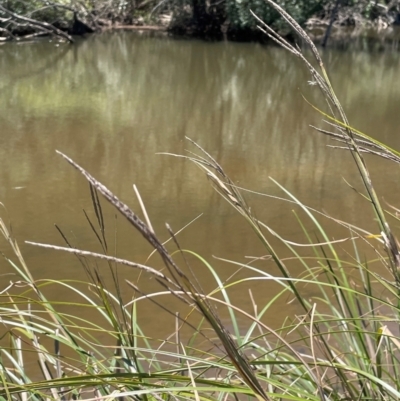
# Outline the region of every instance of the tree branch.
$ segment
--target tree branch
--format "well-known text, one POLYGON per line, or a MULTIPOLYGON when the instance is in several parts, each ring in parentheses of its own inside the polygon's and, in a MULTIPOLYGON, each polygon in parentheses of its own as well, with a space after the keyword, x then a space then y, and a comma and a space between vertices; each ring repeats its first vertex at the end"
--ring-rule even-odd
POLYGON ((6 14, 10 15, 10 17, 14 18, 14 19, 22 21, 34 27, 42 29, 52 33, 57 36, 59 36, 67 40, 68 42, 73 43, 74 41, 71 36, 59 29, 50 24, 45 22, 41 22, 31 18, 26 17, 16 14, 0 5, 0 11, 1 11, 6 14))

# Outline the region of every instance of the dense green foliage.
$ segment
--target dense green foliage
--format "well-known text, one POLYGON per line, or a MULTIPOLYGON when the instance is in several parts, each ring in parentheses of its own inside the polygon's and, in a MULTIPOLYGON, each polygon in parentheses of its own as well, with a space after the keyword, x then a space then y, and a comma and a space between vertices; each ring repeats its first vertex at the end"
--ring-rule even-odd
MULTIPOLYGON (((256 22, 250 11, 251 10, 264 21, 275 29, 281 30, 285 26, 279 13, 265 0, 216 0, 212 1, 202 0, 90 0, 83 1, 71 0, 56 0, 52 1, 42 0, 0 0, 0 35, 10 38, 14 34, 34 33, 38 31, 48 33, 47 29, 17 18, 21 16, 52 24, 59 28, 75 33, 84 33, 75 30, 74 25, 76 18, 87 25, 92 30, 101 30, 117 24, 122 25, 140 24, 162 25, 174 32, 201 36, 222 37, 226 32, 231 38, 257 34, 256 22), (10 16, 7 10, 15 14, 10 16)), ((358 25, 368 21, 376 21, 381 27, 400 22, 400 2, 396 0, 278 0, 277 4, 289 12, 297 22, 303 25, 310 20, 327 22, 331 20, 340 25, 358 25)))
MULTIPOLYGON (((231 29, 256 29, 256 21, 249 11, 251 10, 264 21, 268 24, 276 28, 281 28, 283 24, 279 14, 274 8, 263 0, 227 0, 226 5, 226 14, 229 21, 229 25, 231 29)), ((289 12, 301 25, 309 18, 314 15, 322 9, 324 4, 328 4, 328 0, 302 0, 298 1, 294 0, 281 0, 276 3, 278 4, 289 12)))
MULTIPOLYGON (((66 29, 68 22, 72 20, 72 12, 69 10, 59 6, 67 6, 69 2, 63 1, 57 1, 55 6, 51 6, 44 1, 36 0, 23 1, 9 0, 7 1, 1 0, 0 5, 14 13, 29 18, 36 19, 40 21, 44 21, 50 23, 56 23, 64 25, 66 29)), ((0 10, 0 16, 5 19, 8 15, 0 10)), ((2 25, 7 25, 7 20, 2 25)))

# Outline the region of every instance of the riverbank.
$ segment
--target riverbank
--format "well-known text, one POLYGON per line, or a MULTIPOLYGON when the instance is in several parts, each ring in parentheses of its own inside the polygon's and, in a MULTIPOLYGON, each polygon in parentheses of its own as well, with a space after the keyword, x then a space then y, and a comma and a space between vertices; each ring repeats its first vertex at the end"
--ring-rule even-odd
MULTIPOLYGON (((293 37, 293 32, 274 8, 266 2, 259 3, 258 0, 252 0, 246 5, 230 0, 224 0, 208 4, 202 0, 190 0, 186 5, 155 3, 151 0, 145 0, 139 3, 127 1, 123 7, 118 7, 99 1, 89 8, 79 5, 72 7, 60 0, 43 7, 32 5, 22 7, 19 2, 9 2, 7 8, 0 4, 0 41, 23 40, 45 35, 57 36, 62 40, 73 42, 74 36, 119 29, 164 31, 177 36, 201 38, 211 40, 255 41, 264 42, 268 39, 257 27, 258 23, 249 10, 252 10, 262 20, 289 40, 293 37)), ((297 22, 324 44, 331 37, 354 37, 366 31, 374 31, 376 36, 389 36, 387 32, 400 25, 400 2, 397 0, 383 3, 377 2, 372 6, 369 1, 358 1, 355 5, 349 6, 338 0, 311 1, 300 2, 295 6, 287 5, 287 10, 297 22)))

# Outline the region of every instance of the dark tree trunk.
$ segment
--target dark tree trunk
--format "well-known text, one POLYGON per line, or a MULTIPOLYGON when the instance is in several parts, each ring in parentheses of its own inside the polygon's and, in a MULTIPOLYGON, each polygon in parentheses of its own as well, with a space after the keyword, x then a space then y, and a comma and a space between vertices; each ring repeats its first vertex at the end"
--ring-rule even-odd
POLYGON ((208 15, 206 7, 206 3, 205 0, 193 0, 193 22, 194 28, 197 32, 201 33, 205 32, 208 21, 208 15))
POLYGON ((72 35, 82 35, 88 33, 93 33, 94 31, 93 29, 83 22, 79 20, 76 13, 74 13, 74 21, 72 26, 69 32, 72 35))
POLYGON ((331 31, 334 21, 338 12, 341 1, 342 0, 336 0, 336 2, 333 10, 331 16, 330 21, 325 34, 324 38, 322 42, 322 46, 325 47, 326 47, 331 31))

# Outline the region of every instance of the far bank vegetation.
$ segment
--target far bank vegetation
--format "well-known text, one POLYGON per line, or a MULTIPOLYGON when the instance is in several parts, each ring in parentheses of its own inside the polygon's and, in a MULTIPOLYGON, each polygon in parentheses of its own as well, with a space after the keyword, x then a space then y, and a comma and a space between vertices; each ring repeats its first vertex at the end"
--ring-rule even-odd
MULTIPOLYGON (((0 41, 28 39, 45 35, 55 35, 63 40, 73 42, 73 35, 78 35, 118 28, 161 29, 180 35, 185 35, 216 39, 250 40, 259 39, 263 37, 257 28, 255 19, 251 16, 251 11, 268 24, 285 35, 290 35, 285 29, 280 15, 264 0, 59 0, 52 1, 42 0, 0 0, 0 41)), ((325 31, 337 27, 376 27, 381 31, 392 26, 400 24, 400 0, 280 0, 276 2, 288 11, 300 25, 325 31)))

